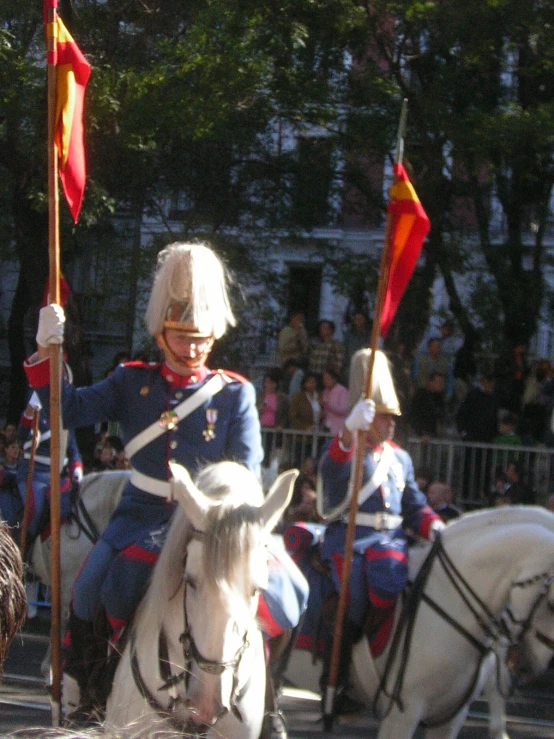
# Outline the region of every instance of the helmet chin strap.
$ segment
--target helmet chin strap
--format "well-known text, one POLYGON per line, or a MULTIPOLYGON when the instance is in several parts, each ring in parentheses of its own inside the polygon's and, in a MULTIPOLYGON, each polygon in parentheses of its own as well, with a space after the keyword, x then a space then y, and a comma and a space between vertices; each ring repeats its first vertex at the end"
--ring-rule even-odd
POLYGON ((206 344, 206 349, 202 352, 198 353, 196 357, 185 360, 180 359, 171 349, 168 344, 165 337, 165 333, 162 332, 157 335, 159 347, 162 349, 167 359, 169 359, 176 367, 186 371, 198 369, 203 366, 206 362, 213 346, 213 336, 206 344))

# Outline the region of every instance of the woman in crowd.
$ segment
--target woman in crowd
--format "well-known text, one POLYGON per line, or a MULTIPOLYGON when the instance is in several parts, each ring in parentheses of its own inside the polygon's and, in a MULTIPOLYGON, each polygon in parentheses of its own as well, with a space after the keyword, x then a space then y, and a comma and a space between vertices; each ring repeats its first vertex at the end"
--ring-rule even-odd
POLYGON ((323 372, 322 379, 324 389, 321 395, 321 403, 323 414, 323 426, 334 435, 338 434, 342 428, 348 412, 348 391, 346 387, 339 382, 338 374, 333 369, 328 369, 323 372))
POLYGON ((303 378, 301 390, 291 398, 289 410, 289 415, 290 427, 293 429, 307 431, 312 430, 319 425, 321 413, 321 408, 319 390, 319 377, 314 373, 308 372, 303 378))

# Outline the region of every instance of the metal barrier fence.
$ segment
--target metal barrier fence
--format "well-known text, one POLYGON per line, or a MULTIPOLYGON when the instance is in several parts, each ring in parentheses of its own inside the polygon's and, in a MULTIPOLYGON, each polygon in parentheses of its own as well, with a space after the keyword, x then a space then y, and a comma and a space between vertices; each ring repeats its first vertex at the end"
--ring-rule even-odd
MULTIPOLYGON (((456 504, 465 509, 487 506, 496 468, 506 469, 508 462, 518 461, 523 471, 523 483, 533 491, 536 503, 544 504, 549 495, 554 493, 554 448, 496 445, 465 442, 453 439, 435 439, 425 443, 419 439, 409 437, 402 445, 410 453, 416 471, 421 468, 427 468, 434 479, 439 479, 450 484, 456 504)), ((269 466, 272 461, 282 469, 302 466, 307 457, 317 460, 326 441, 331 438, 330 434, 316 430, 305 432, 287 429, 280 431, 263 427, 262 434, 265 452, 264 466, 269 466)))

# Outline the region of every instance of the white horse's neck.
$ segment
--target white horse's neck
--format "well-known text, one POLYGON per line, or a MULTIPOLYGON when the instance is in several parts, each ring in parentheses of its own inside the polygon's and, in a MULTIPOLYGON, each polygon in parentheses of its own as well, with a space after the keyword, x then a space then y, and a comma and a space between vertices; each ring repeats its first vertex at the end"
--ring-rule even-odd
POLYGON ((455 521, 444 530, 442 539, 444 549, 462 575, 470 581, 478 593, 490 593, 493 600, 497 600, 501 593, 507 594, 515 581, 551 570, 554 564, 549 544, 554 528, 554 515, 537 507, 506 507, 467 515, 455 521))
MULTIPOLYGON (((486 510, 468 514, 451 522, 442 533, 442 547, 455 568, 454 581, 467 583, 474 594, 468 596, 472 605, 485 604, 488 611, 498 618, 508 604, 515 584, 553 570, 552 537, 550 532, 554 532, 554 515, 538 507, 516 507, 486 510)), ((479 625, 437 556, 425 587, 426 596, 441 606, 450 615, 461 621, 466 630, 481 635, 479 625)), ((416 547, 410 551, 410 581, 414 581, 423 563, 431 550, 431 544, 416 547)), ((388 657, 391 645, 391 641, 375 663, 379 676, 388 657)), ((397 623, 403 605, 399 600, 396 616, 397 623)))

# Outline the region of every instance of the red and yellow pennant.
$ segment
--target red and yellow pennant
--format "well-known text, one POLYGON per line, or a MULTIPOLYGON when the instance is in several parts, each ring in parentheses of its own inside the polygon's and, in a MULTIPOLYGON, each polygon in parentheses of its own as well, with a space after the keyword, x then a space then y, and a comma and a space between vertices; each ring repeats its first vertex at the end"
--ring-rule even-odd
POLYGON ((383 338, 386 336, 419 257, 423 243, 430 229, 430 222, 425 212, 402 164, 396 163, 394 167, 395 181, 390 190, 390 198, 388 206, 388 213, 391 220, 388 277, 380 324, 380 332, 383 338))
MULTIPOLYGON (((90 66, 59 16, 55 13, 55 21, 46 23, 47 38, 54 36, 56 40, 56 54, 47 54, 48 63, 56 65, 56 89, 55 144, 58 152, 59 172, 65 197, 75 223, 78 219, 84 192, 86 176, 86 167, 84 145, 83 110, 85 89, 90 75, 90 66)), ((45 0, 45 10, 52 4, 52 0, 45 0)))

